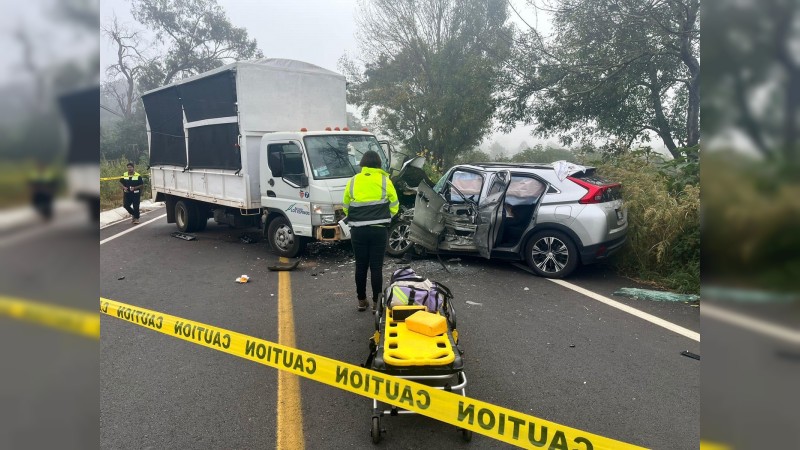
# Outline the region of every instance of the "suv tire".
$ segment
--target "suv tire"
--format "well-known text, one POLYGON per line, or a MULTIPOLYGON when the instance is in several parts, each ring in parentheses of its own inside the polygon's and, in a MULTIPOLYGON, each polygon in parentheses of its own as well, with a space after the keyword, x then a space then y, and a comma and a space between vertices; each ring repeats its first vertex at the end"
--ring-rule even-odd
POLYGON ((401 257, 412 248, 413 244, 409 239, 410 229, 410 221, 399 219, 392 222, 389 228, 386 252, 389 256, 396 257, 401 257))
POLYGON ((529 267, 540 276, 548 278, 562 278, 568 276, 578 266, 579 258, 577 247, 567 235, 561 232, 553 230, 545 230, 536 233, 529 239, 525 247, 525 259, 529 267))

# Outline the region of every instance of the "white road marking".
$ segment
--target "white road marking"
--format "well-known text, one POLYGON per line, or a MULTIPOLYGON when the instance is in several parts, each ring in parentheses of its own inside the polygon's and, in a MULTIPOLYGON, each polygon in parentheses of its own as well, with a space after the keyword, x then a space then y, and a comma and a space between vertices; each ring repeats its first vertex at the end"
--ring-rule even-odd
POLYGON ((26 229, 12 232, 0 239, 0 248, 15 244, 19 244, 25 241, 48 233, 54 232, 82 224, 88 220, 83 215, 74 214, 70 216, 56 219, 51 223, 44 223, 38 222, 28 225, 26 229))
POLYGON ((711 305, 706 302, 700 308, 702 316, 708 317, 758 333, 774 338, 796 344, 800 344, 800 332, 786 327, 767 322, 763 320, 757 319, 723 308, 717 306, 711 305))
POLYGON ((609 298, 560 279, 550 279, 548 280, 567 288, 622 311, 640 318, 678 334, 698 342, 700 342, 700 334, 655 316, 609 298))
POLYGON ((167 213, 162 215, 138 225, 131 225, 131 228, 128 229, 117 234, 111 236, 105 239, 100 241, 100 245, 102 245, 121 236, 141 228, 148 224, 156 221, 165 217, 166 217, 167 213))

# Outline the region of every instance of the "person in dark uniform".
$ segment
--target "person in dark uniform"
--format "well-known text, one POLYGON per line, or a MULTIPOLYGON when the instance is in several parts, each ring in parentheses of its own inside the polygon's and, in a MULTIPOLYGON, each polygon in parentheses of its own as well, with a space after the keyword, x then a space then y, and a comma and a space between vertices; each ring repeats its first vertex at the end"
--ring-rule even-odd
POLYGON ((381 159, 376 151, 366 151, 360 160, 361 171, 349 180, 345 189, 343 200, 347 222, 351 228, 351 241, 355 258, 355 279, 359 312, 367 309, 366 289, 367 273, 369 268, 371 281, 373 304, 373 312, 377 307, 377 302, 381 295, 383 282, 382 269, 388 237, 388 226, 393 215, 397 214, 399 207, 396 191, 386 172, 381 169, 381 159))
POLYGON ((123 206, 132 216, 132 224, 138 224, 140 215, 139 209, 141 194, 141 189, 143 186, 143 181, 141 175, 134 171, 134 164, 129 162, 127 165, 127 172, 122 175, 120 182, 122 184, 123 196, 123 206))
POLYGON ((58 181, 52 168, 42 161, 38 161, 36 169, 31 174, 29 178, 29 185, 31 193, 31 201, 34 208, 42 217, 46 221, 51 221, 53 214, 53 209, 54 197, 57 189, 58 181))

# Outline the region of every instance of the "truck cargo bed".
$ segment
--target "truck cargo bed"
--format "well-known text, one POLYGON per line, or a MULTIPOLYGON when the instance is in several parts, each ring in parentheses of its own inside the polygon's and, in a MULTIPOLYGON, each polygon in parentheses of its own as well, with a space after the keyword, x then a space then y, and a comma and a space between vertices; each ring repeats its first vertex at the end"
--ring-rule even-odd
POLYGON ((151 167, 151 181, 153 191, 185 198, 189 198, 235 208, 254 209, 261 207, 260 192, 251 192, 249 176, 243 173, 237 173, 231 170, 205 169, 184 170, 182 167, 168 166, 151 167))

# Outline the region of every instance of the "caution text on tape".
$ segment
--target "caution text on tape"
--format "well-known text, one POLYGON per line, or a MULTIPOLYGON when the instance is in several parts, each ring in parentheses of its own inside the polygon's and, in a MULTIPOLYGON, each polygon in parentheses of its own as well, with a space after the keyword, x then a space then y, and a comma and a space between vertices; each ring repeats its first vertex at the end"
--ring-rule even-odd
POLYGON ((171 336, 294 374, 347 391, 402 408, 521 447, 555 450, 640 449, 641 447, 562 425, 536 417, 383 373, 224 329, 100 297, 100 312, 107 315, 171 336))

